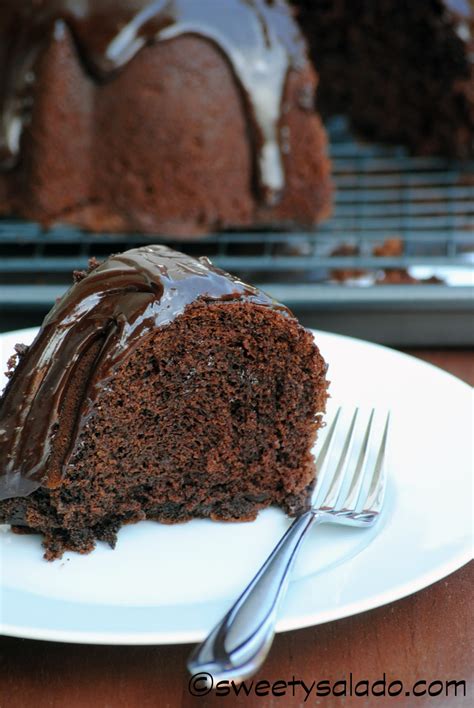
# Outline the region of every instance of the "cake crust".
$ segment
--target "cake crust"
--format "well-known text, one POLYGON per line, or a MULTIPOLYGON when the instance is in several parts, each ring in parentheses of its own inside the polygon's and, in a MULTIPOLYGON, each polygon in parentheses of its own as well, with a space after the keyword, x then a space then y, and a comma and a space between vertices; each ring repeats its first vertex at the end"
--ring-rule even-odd
POLYGON ((2 45, 6 54, 4 82, 0 82, 0 213, 19 215, 49 225, 64 221, 95 231, 135 231, 166 234, 184 238, 229 228, 312 226, 330 213, 331 185, 325 133, 312 104, 317 78, 306 56, 303 38, 284 0, 226 0, 224 13, 216 0, 178 0, 153 11, 149 0, 119 3, 113 13, 107 0, 86 4, 85 15, 73 11, 74 4, 58 0, 33 6, 31 2, 6 4, 15 20, 2 45))

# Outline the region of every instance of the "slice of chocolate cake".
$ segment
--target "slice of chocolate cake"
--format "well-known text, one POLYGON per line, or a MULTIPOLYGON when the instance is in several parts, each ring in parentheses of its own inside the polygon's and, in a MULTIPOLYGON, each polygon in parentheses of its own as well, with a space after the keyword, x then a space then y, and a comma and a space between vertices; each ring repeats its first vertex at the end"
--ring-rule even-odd
POLYGON ((89 553, 98 538, 114 544, 119 527, 145 518, 171 524, 202 516, 220 520, 252 520, 259 510, 275 503, 292 515, 305 506, 316 474, 311 450, 327 399, 326 366, 311 336, 286 308, 259 291, 213 267, 206 259, 196 260, 161 246, 146 246, 117 255, 75 277, 76 282, 49 313, 31 347, 19 350, 19 359, 0 402, 0 522, 13 524, 14 530, 43 533, 47 559, 59 558, 65 549, 89 553))

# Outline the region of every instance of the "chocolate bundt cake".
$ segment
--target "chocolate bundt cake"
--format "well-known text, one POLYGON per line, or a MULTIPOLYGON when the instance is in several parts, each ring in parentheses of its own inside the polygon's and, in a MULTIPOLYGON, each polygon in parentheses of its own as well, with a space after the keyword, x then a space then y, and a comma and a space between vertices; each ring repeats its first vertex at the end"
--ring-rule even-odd
POLYGON ((312 226, 329 214, 331 189, 325 132, 312 104, 317 77, 306 55, 306 46, 285 0, 85 0, 5 0, 0 9, 0 213, 17 215, 49 224, 66 221, 97 231, 124 230, 190 236, 228 228, 312 226))
POLYGON ((171 524, 202 516, 220 520, 252 520, 262 508, 278 504, 291 516, 306 506, 316 473, 311 452, 327 397, 326 366, 311 336, 286 308, 259 291, 213 267, 207 259, 196 260, 161 246, 147 246, 113 256, 101 264, 92 263, 88 272, 75 273, 75 283, 49 313, 31 347, 17 347, 17 363, 11 361, 10 379, 0 401, 0 522, 12 524, 16 530, 43 534, 47 559, 57 558, 67 549, 89 553, 98 538, 114 544, 119 527, 145 518, 171 524))
POLYGON ((314 0, 291 0, 297 8, 301 27, 309 41, 312 57, 320 77, 317 99, 318 110, 325 116, 339 113, 348 115, 357 132, 368 139, 407 145, 413 153, 462 157, 474 156, 474 0, 314 0))

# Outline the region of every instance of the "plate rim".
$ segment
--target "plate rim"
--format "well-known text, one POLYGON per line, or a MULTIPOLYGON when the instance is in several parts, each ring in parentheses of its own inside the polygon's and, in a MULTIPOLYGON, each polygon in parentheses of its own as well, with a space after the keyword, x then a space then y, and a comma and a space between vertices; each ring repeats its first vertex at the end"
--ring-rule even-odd
MULTIPOLYGON (((194 644, 204 640, 208 634, 207 630, 197 631, 176 630, 172 632, 157 632, 115 633, 67 630, 56 630, 36 628, 24 628, 13 625, 1 624, 0 634, 14 638, 29 639, 48 642, 58 642, 70 644, 81 644, 129 646, 166 645, 194 644)), ((451 575, 473 560, 470 552, 459 553, 456 559, 443 565, 441 573, 429 571, 418 578, 419 582, 413 583, 406 582, 399 586, 393 586, 388 590, 365 600, 346 604, 343 611, 319 612, 286 620, 283 618, 277 622, 276 633, 278 634, 328 623, 370 611, 403 599, 422 590, 451 575)), ((298 583, 318 582, 318 574, 312 578, 301 579, 298 583)))
MULTIPOLYGON (((472 549, 466 547, 437 567, 426 571, 414 579, 397 584, 374 595, 337 606, 325 611, 319 610, 279 619, 275 630, 280 633, 333 621, 371 610, 404 598, 421 590, 450 575, 471 561, 473 556, 472 549)), ((25 626, 4 623, 0 616, 0 633, 10 637, 77 644, 118 645, 186 644, 200 641, 206 636, 207 630, 190 630, 125 632, 76 630, 64 630, 25 626)), ((446 377, 464 394, 473 394, 474 388, 454 375, 433 364, 386 346, 366 340, 321 330, 310 329, 318 346, 318 337, 322 335, 338 340, 354 343, 392 354, 430 369, 438 375, 446 377)), ((319 573, 299 579, 293 584, 298 587, 298 592, 307 592, 313 584, 319 585, 319 573)), ((37 326, 0 333, 0 341, 3 342, 4 337, 29 336, 38 331, 37 326)), ((229 600, 206 603, 207 608, 228 604, 229 600)), ((0 600, 3 586, 0 581, 0 600)), ((119 612, 122 608, 118 605, 115 609, 119 612)), ((198 602, 187 607, 199 606, 198 602)), ((76 601, 68 604, 84 604, 76 601)))

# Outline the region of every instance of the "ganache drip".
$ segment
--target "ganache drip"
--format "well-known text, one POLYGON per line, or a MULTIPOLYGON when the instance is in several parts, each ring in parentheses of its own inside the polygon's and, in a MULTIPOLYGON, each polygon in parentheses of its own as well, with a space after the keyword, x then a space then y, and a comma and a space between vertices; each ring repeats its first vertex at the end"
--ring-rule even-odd
POLYGON ((131 354, 142 338, 169 324, 184 311, 187 306, 199 299, 211 302, 250 302, 278 310, 288 316, 289 311, 258 290, 217 269, 206 259, 197 260, 162 246, 146 246, 111 257, 75 283, 46 317, 36 338, 17 366, 0 402, 0 499, 29 495, 48 479, 48 463, 55 437, 59 429, 62 404, 82 359, 93 346, 98 347, 98 353, 88 374, 85 392, 71 432, 69 447, 71 451, 100 393, 116 370, 131 354))
POLYGON ((35 65, 47 42, 60 39, 65 25, 70 29, 87 70, 98 80, 108 79, 134 57, 144 46, 188 34, 199 35, 214 43, 226 57, 246 98, 244 102, 250 127, 254 135, 253 146, 260 190, 263 198, 270 204, 277 201, 284 188, 285 178, 279 132, 283 92, 289 68, 300 69, 306 62, 305 44, 289 9, 282 0, 123 0, 44 0, 39 2, 10 0, 11 14, 15 19, 14 32, 15 39, 7 54, 7 68, 0 119, 0 163, 5 168, 12 168, 18 161, 21 136, 31 117, 34 93, 35 65))

